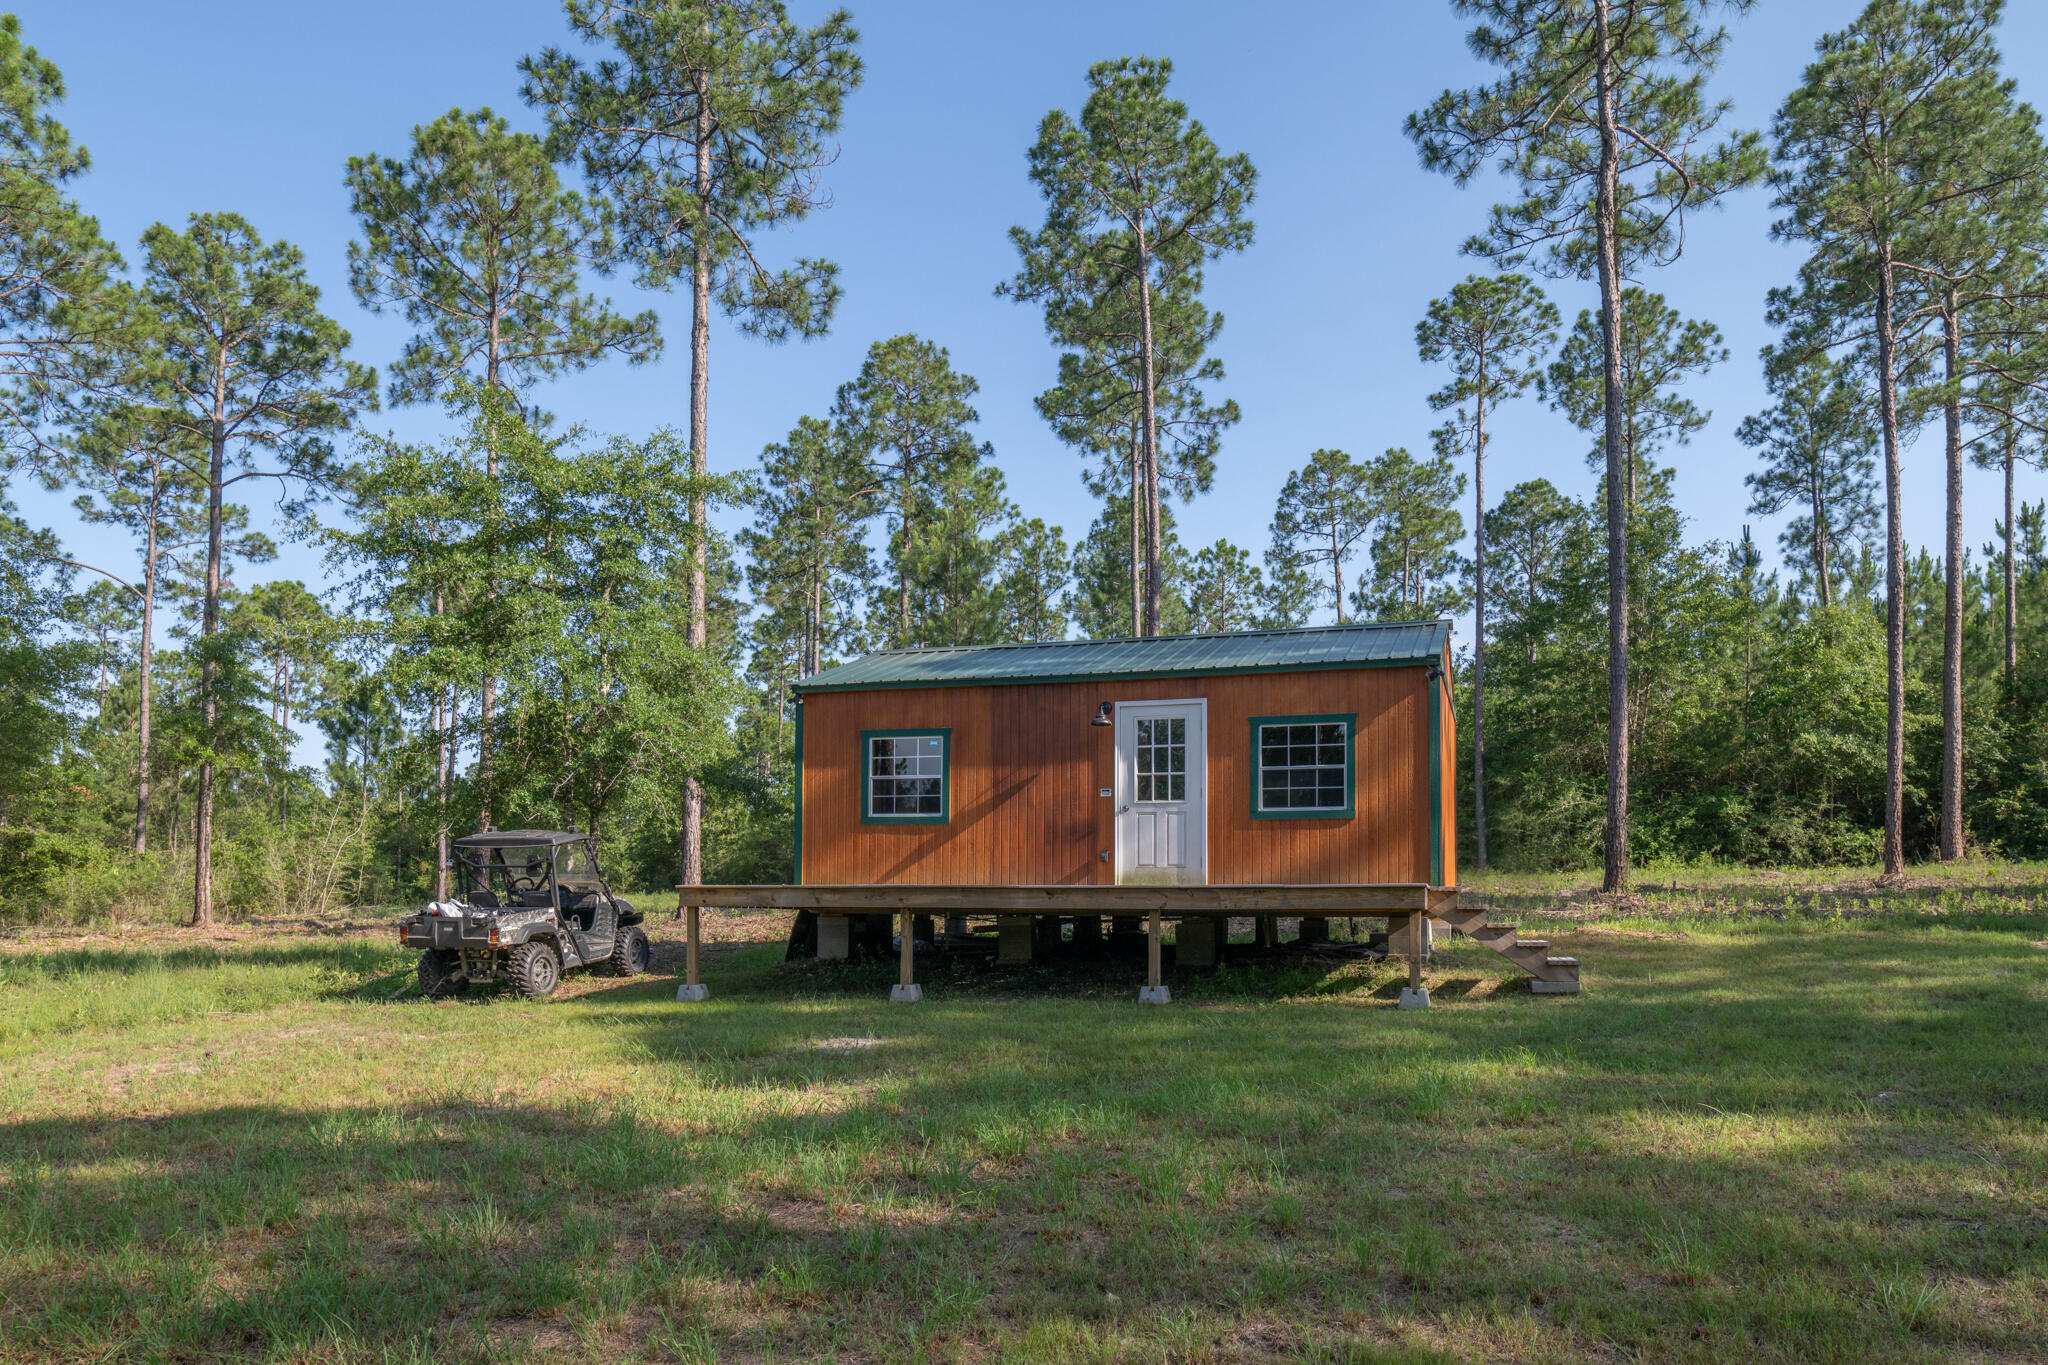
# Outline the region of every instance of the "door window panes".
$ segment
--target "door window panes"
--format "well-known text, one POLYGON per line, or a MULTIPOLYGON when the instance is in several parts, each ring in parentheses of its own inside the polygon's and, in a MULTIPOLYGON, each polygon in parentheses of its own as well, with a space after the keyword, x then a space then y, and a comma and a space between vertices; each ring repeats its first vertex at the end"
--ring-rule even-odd
POLYGON ((1184 717, 1138 718, 1135 749, 1137 791, 1136 800, 1142 803, 1186 801, 1187 797, 1187 723, 1184 717))

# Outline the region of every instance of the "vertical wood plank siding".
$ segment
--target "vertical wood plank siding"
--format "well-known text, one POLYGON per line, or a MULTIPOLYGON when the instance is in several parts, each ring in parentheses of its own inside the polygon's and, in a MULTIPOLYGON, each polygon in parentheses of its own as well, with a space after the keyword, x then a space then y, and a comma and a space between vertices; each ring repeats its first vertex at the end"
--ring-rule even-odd
MULTIPOLYGON (((1430 881, 1430 687, 1422 667, 1386 667, 1216 677, 812 693, 805 696, 801 866, 810 883, 1105 884, 1113 881, 1114 802, 1097 794, 1114 783, 1114 729, 1088 723, 1101 702, 1207 698, 1208 707, 1208 878, 1211 883, 1410 883, 1430 881), (1345 820, 1252 820, 1249 717, 1357 712, 1356 817, 1345 820), (951 727, 951 823, 900 826, 861 823, 861 730, 951 727)), ((1454 884, 1452 737, 1446 700, 1440 747, 1445 881, 1454 884)))

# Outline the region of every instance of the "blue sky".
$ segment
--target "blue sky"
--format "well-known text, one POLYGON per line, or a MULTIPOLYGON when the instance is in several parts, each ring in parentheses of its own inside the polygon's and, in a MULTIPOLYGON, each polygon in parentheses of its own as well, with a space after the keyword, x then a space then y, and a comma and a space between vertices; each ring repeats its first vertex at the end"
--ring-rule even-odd
MULTIPOLYGON (((1132 52, 1172 57, 1176 91, 1224 149, 1249 153, 1260 173, 1255 244, 1210 270, 1209 300, 1228 320, 1217 349, 1245 420, 1227 436, 1213 493, 1177 513, 1190 545, 1222 536, 1260 551, 1280 482, 1318 446, 1369 455, 1399 444, 1424 452, 1434 419, 1423 399, 1443 378, 1416 358, 1412 327, 1430 299, 1483 264, 1458 254, 1501 186, 1457 187, 1420 169, 1400 120, 1444 87, 1481 79, 1447 0, 1256 7, 1199 0, 879 3, 852 4, 868 74, 847 108, 831 210, 769 241, 772 254, 823 254, 841 263, 845 298, 829 339, 770 348, 714 323, 709 453, 715 470, 742 468, 805 413, 822 412, 873 339, 911 330, 941 343, 980 384, 981 427, 1020 507, 1080 537, 1095 514, 1074 453, 1055 442, 1031 405, 1056 363, 1035 310, 993 297, 1016 264, 1005 229, 1040 217, 1023 156, 1048 108, 1078 108, 1090 62, 1132 52)), ((555 0, 362 0, 346 5, 212 0, 35 0, 20 7, 25 38, 62 67, 70 92, 60 116, 92 151, 94 168, 75 191, 132 259, 142 229, 198 211, 236 210, 265 235, 301 245, 329 310, 353 333, 355 358, 383 369, 403 345, 404 322, 358 308, 346 287, 345 248, 354 231, 341 172, 350 154, 403 153, 412 127, 454 107, 492 106, 522 128, 541 124, 518 100, 517 59, 570 38, 555 0)), ((1744 515, 1753 455, 1734 438, 1738 420, 1766 403, 1754 356, 1765 341, 1764 292, 1792 276, 1797 249, 1770 242, 1768 195, 1758 190, 1693 221, 1686 256, 1648 281, 1684 313, 1718 323, 1734 355, 1691 392, 1714 420, 1675 460, 1693 539, 1736 538, 1746 522, 1774 562, 1778 523, 1744 515)), ((597 286, 632 308, 656 306, 670 345, 653 366, 607 366, 547 387, 541 400, 566 420, 611 433, 685 424, 687 297, 645 296, 615 279, 597 286)), ((1853 0, 1768 0, 1740 21, 1717 84, 1740 126, 1763 127, 1825 33, 1854 17, 1853 0)), ((1533 399, 1501 414, 1488 471, 1492 491, 1540 474, 1577 495, 1591 491, 1584 436, 1533 399)), ((2048 99, 2048 5, 2015 4, 2000 37, 2023 98, 2048 99)), ((1942 484, 1937 442, 1908 449, 1906 530, 1912 544, 1938 543, 1942 484)), ((81 558, 126 562, 128 547, 72 520, 67 501, 16 481, 14 495, 29 517, 57 527, 81 558)), ((1965 522, 1970 544, 1989 540, 1999 498, 1994 475, 1971 472, 1965 522)), ((288 542, 278 560, 238 577, 322 579, 318 556, 288 542)), ((367 423, 411 437, 433 436, 445 420, 430 408, 382 411, 367 423)), ((1568 320, 1593 297, 1583 283, 1547 284, 1568 320)), ((815 19, 825 7, 797 0, 793 14, 815 19)), ((2022 493, 2041 496, 2041 476, 2025 472, 2022 493)))

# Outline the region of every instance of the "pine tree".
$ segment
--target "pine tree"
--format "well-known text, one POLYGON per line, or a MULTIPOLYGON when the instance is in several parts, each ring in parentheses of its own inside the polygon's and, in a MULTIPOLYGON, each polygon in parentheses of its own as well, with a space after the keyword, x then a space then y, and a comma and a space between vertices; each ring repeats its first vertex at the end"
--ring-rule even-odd
POLYGON ((1227 632, 1259 629, 1267 624, 1268 587, 1259 567, 1252 562, 1249 552, 1223 538, 1197 552, 1191 567, 1188 600, 1189 629, 1198 632, 1227 632))
MULTIPOLYGON (((1717 0, 1454 0, 1455 10, 1478 20, 1467 41, 1476 56, 1505 70, 1494 84, 1444 93, 1405 124, 1426 165, 1467 183, 1492 161, 1520 183, 1523 199, 1493 208, 1487 233, 1466 248, 1512 264, 1535 254, 1551 272, 1597 279, 1601 303, 1608 554, 1608 774, 1603 889, 1612 894, 1627 890, 1629 794, 1627 536, 1619 329, 1623 272, 1675 258, 1682 246, 1684 215, 1761 176, 1765 167, 1754 134, 1704 146, 1728 108, 1705 99, 1704 82, 1725 49, 1726 32, 1707 24, 1717 0)), ((1749 0, 1728 0, 1727 7, 1741 12, 1749 0)))
POLYGON ((1427 462, 1418 462, 1405 448, 1393 448, 1365 465, 1367 494, 1374 529, 1370 549, 1374 576, 1369 587, 1362 579, 1350 598, 1360 616, 1411 620, 1436 617, 1463 608, 1463 594, 1455 585, 1462 563, 1454 548, 1465 530, 1455 502, 1464 492, 1465 476, 1455 469, 1447 452, 1440 451, 1427 462))
MULTIPOLYGON (((946 463, 934 469, 931 481, 917 490, 915 517, 900 524, 889 542, 888 559, 911 590, 907 637, 915 644, 946 645, 995 643, 1003 637, 1004 606, 999 594, 1009 533, 1016 520, 1016 510, 1005 495, 1003 475, 994 467, 977 459, 946 463)), ((877 604, 885 616, 893 614, 894 596, 885 587, 877 604)))
POLYGON ((1038 642, 1065 639, 1070 618, 1070 586, 1073 578, 1071 553, 1059 526, 1048 526, 1039 518, 1018 522, 1002 534, 998 545, 1001 579, 996 593, 1000 618, 999 635, 1002 640, 1038 642))
POLYGON ((872 343, 858 375, 839 388, 832 410, 835 437, 870 465, 870 483, 883 490, 894 515, 889 560, 896 570, 896 607, 893 624, 882 633, 894 649, 920 643, 913 626, 912 548, 924 543, 918 519, 935 505, 935 493, 960 466, 972 466, 987 456, 986 446, 977 446, 967 428, 980 418, 970 401, 980 388, 973 377, 955 371, 945 348, 912 334, 905 334, 872 343))
MULTIPOLYGON (((1685 382, 1729 358, 1717 327, 1705 321, 1685 319, 1660 296, 1632 286, 1622 290, 1620 324, 1615 330, 1616 410, 1622 459, 1624 513, 1632 516, 1643 496, 1643 485, 1656 472, 1654 457, 1669 444, 1685 445, 1710 417, 1680 391, 1685 382)), ((1544 388, 1554 405, 1582 430, 1601 435, 1603 443, 1588 454, 1588 463, 1597 470, 1604 468, 1608 414, 1607 333, 1603 320, 1592 311, 1582 311, 1556 360, 1547 369, 1544 388)))
POLYGON ((1567 538, 1585 514, 1582 505, 1561 495, 1547 480, 1538 478, 1515 485, 1487 515, 1487 539, 1498 548, 1503 627, 1526 641, 1530 663, 1535 661, 1536 641, 1542 637, 1541 613, 1556 595, 1567 538))
MULTIPOLYGON (((72 505, 84 523, 121 527, 137 540, 138 569, 133 581, 100 565, 83 565, 130 590, 139 610, 137 657, 137 752, 132 847, 136 854, 147 852, 153 768, 156 612, 167 581, 175 587, 177 576, 166 577, 166 564, 208 544, 207 445, 147 409, 113 400, 100 406, 76 436, 76 450, 84 459, 73 472, 82 491, 72 505)), ((224 552, 247 557, 263 547, 240 537, 229 537, 224 552)))
POLYGON ((783 441, 763 450, 761 477, 753 500, 756 522, 739 540, 749 559, 747 577, 756 601, 771 614, 787 611, 793 615, 795 652, 791 682, 819 672, 825 656, 856 636, 860 625, 852 590, 869 579, 869 551, 861 538, 884 490, 862 458, 827 421, 804 416, 783 441))
POLYGON ((282 502, 288 515, 319 494, 333 471, 329 434, 348 426, 357 411, 375 406, 375 372, 344 359, 349 334, 318 310, 319 290, 306 280, 302 253, 287 243, 265 244, 247 222, 232 214, 197 214, 183 234, 159 223, 143 234, 146 301, 157 318, 155 338, 162 351, 142 381, 166 423, 207 451, 208 542, 200 621, 200 707, 207 754, 200 763, 196 795, 193 924, 212 922, 211 856, 216 754, 220 748, 221 622, 226 490, 256 478, 300 491, 282 502))
MULTIPOLYGON (((643 287, 660 289, 686 274, 691 282, 689 437, 695 488, 708 489, 709 323, 714 302, 745 331, 771 341, 825 334, 839 297, 836 265, 815 256, 778 271, 761 260, 757 239, 769 229, 803 220, 831 202, 820 176, 838 152, 829 141, 838 129, 845 100, 863 77, 856 32, 843 9, 808 29, 790 21, 781 0, 564 0, 570 28, 581 40, 607 45, 611 54, 592 67, 553 47, 521 62, 526 100, 548 111, 553 151, 579 157, 588 180, 617 205, 620 249, 643 287)), ((709 645, 708 504, 693 509, 694 556, 689 565, 688 643, 699 650, 709 645)), ((686 779, 680 840, 683 883, 702 882, 703 792, 694 774, 686 779)))
POLYGON ((1138 515, 1144 520, 1146 593, 1140 635, 1159 634, 1162 581, 1163 527, 1159 513, 1161 470, 1159 415, 1161 329, 1154 311, 1163 295, 1190 299, 1198 292, 1204 263, 1249 244, 1254 229, 1248 214, 1257 175, 1244 154, 1225 156, 1182 103, 1166 96, 1173 65, 1164 59, 1124 58, 1095 64, 1088 72, 1090 92, 1077 121, 1061 109, 1047 113, 1029 155, 1031 177, 1047 203, 1046 221, 1036 233, 1011 229, 1024 265, 1006 292, 1046 304, 1049 329, 1064 340, 1073 334, 1071 319, 1098 310, 1117 295, 1136 305, 1138 515))
POLYGON ((1904 873, 1907 593, 1900 461, 1903 427, 1912 417, 1903 392, 1914 379, 1915 352, 1940 310, 1928 308, 1932 245, 1960 194, 1940 159, 1968 144, 1968 131, 1979 126, 1982 75, 1996 66, 1989 32, 1997 16, 1997 0, 1874 0, 1847 29, 1823 36, 1798 88, 1787 98, 1774 120, 1773 204, 1785 214, 1772 227, 1775 236, 1809 245, 1798 288, 1773 292, 1771 317, 1789 328, 1786 349, 1852 348, 1872 376, 1883 452, 1886 505, 1887 692, 1884 875, 1894 879, 1904 873))
POLYGON ((1846 366, 1815 352, 1786 356, 1767 346, 1763 351, 1764 371, 1777 401, 1770 410, 1746 418, 1739 429, 1740 440, 1758 450, 1763 468, 1744 477, 1752 492, 1751 515, 1776 515, 1793 506, 1801 509, 1779 536, 1787 561, 1811 583, 1823 609, 1836 603, 1835 579, 1846 569, 1844 546, 1869 539, 1877 524, 1874 446, 1878 440, 1869 404, 1846 366))
POLYGON ((1485 464, 1490 438, 1486 419, 1502 402, 1521 395, 1540 378, 1542 358, 1556 341, 1559 313, 1533 282, 1518 274, 1471 276, 1453 286, 1447 297, 1432 301, 1416 333, 1422 360, 1449 364, 1453 381, 1428 398, 1433 410, 1454 409, 1452 419, 1432 434, 1437 450, 1447 454, 1471 453, 1475 512, 1472 574, 1475 615, 1472 675, 1474 828, 1477 867, 1485 869, 1488 859, 1484 775, 1485 653, 1487 634, 1485 464))
MULTIPOLYGON (((1059 357, 1058 383, 1035 400, 1039 410, 1063 442, 1100 463, 1082 477, 1092 495, 1108 499, 1123 489, 1144 488, 1142 318, 1130 288, 1116 287, 1095 295, 1080 289, 1069 296, 1044 296, 1048 332, 1070 349, 1059 357)), ((1235 401, 1211 402, 1208 389, 1224 379, 1223 362, 1206 352, 1222 328, 1223 318, 1207 309, 1193 293, 1171 287, 1189 282, 1176 276, 1154 296, 1151 320, 1155 365, 1154 422, 1159 441, 1160 479, 1186 501, 1210 489, 1223 432, 1241 417, 1235 401)), ((1131 529, 1130 580, 1133 622, 1142 621, 1151 520, 1143 497, 1127 500, 1131 529)), ((997 293, 1008 294, 1022 286, 1006 283, 997 293)))
POLYGON ((49 111, 66 96, 58 66, 23 43, 18 15, 0 15, 0 474, 15 457, 54 462, 62 458, 49 429, 81 391, 94 390, 108 377, 124 334, 134 323, 131 291, 120 282, 121 256, 64 188, 88 170, 91 159, 49 111))
POLYGON ((1272 562, 1294 565, 1306 573, 1316 566, 1327 566, 1328 580, 1317 581, 1310 602, 1330 602, 1341 625, 1345 617, 1344 567, 1357 543, 1369 533, 1374 513, 1369 471, 1341 450, 1323 449, 1313 452, 1307 464, 1289 475, 1280 493, 1271 525, 1272 562))
POLYGON ((1934 197, 1932 211, 1919 220, 1914 249, 1900 267, 1913 277, 1939 327, 1941 360, 1937 385, 1905 397, 1912 421, 1922 412, 1941 411, 1944 432, 1945 508, 1942 698, 1943 733, 1940 856, 1951 861, 1963 853, 1964 648, 1966 571, 1962 503, 1965 410, 1985 332, 1999 333, 2011 305, 2008 288, 2026 289, 2037 269, 2048 196, 2048 154, 2042 146, 2036 113, 2015 98, 2015 84, 1997 72, 1997 50, 1987 32, 2000 19, 2001 0, 1952 0, 1939 6, 1950 22, 1988 30, 1964 62, 1946 71, 1951 107, 1968 121, 1944 125, 1920 147, 1909 174, 1934 197))

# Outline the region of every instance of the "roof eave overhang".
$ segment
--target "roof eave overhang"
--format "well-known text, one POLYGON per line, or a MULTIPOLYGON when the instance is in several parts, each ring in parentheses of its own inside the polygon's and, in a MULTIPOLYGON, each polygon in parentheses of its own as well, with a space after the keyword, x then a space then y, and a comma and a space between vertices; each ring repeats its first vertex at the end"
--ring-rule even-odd
POLYGON ((1181 678, 1349 670, 1392 667, 1430 667, 1441 663, 1440 650, 1426 654, 1370 660, 1308 661, 1295 663, 1070 673, 1065 674, 899 680, 834 683, 807 680, 791 685, 796 694, 958 687, 1019 686, 1079 683, 1108 683, 1181 678))

